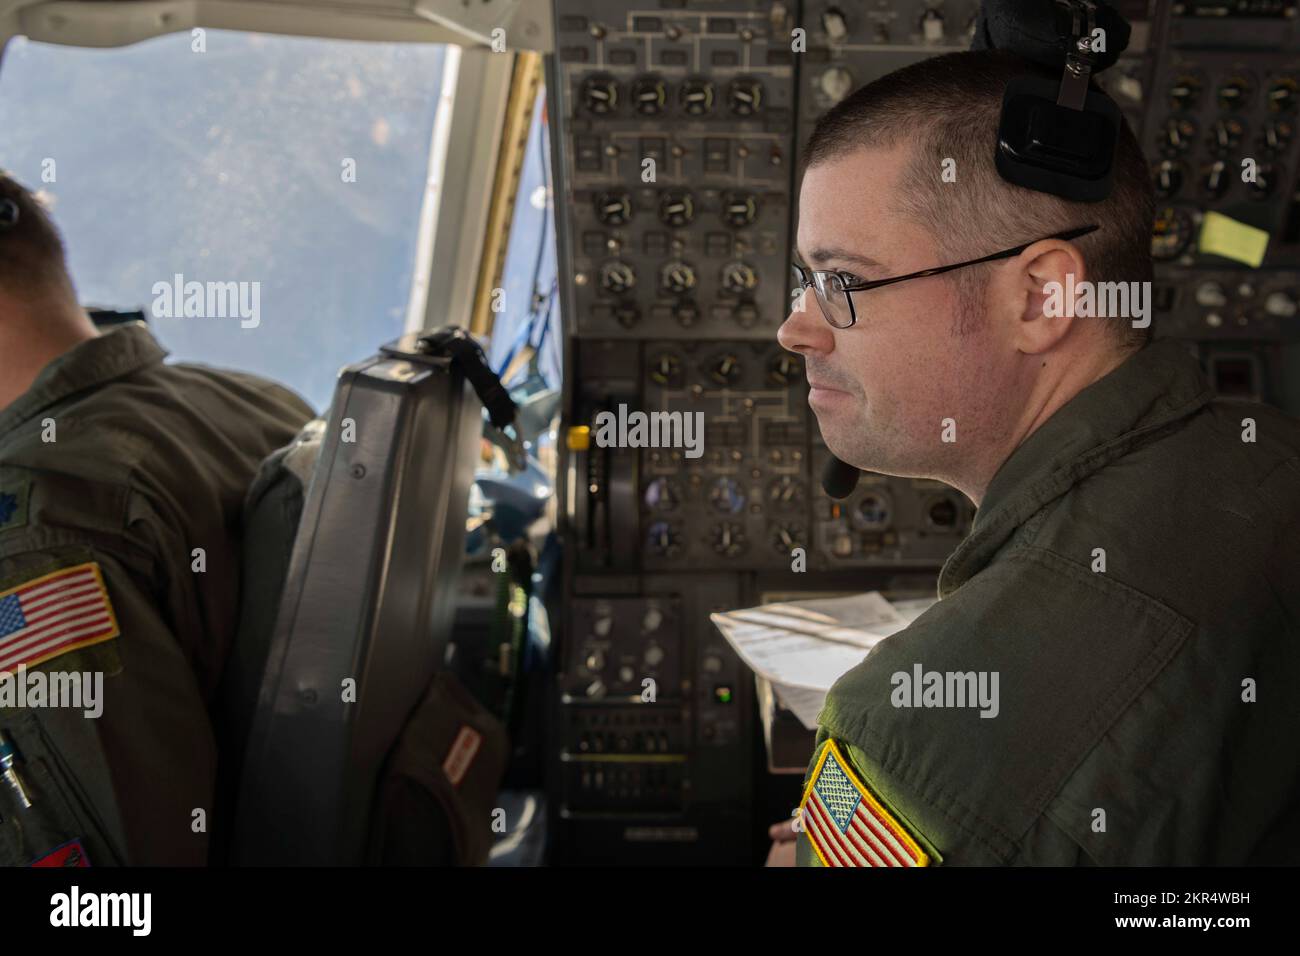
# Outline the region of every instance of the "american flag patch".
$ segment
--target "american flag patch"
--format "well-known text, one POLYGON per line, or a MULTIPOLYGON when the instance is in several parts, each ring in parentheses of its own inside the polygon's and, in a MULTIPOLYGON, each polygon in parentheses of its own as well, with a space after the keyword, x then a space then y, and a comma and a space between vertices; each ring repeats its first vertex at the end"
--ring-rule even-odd
POLYGON ((916 867, 930 865, 930 857, 870 792, 854 773, 833 739, 824 748, 801 803, 801 820, 810 844, 826 867, 916 867))
POLYGON ((28 582, 0 594, 0 672, 13 671, 20 665, 31 667, 79 648, 111 639, 120 635, 117 622, 98 563, 91 562, 63 569, 28 582))

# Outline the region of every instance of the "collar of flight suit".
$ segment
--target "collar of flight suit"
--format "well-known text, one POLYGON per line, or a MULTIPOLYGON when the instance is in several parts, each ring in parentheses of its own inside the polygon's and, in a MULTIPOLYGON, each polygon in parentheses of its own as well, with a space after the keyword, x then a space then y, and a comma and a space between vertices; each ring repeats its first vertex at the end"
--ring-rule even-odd
POLYGON ((1214 396, 1195 357, 1178 340, 1154 340, 1096 382, 1083 389, 1018 446, 996 472, 979 507, 970 534, 946 561, 939 578, 939 597, 944 599, 989 563, 1018 527, 1049 503, 1067 493, 1077 483, 1138 446, 1152 440, 1208 403, 1214 396))
POLYGON ((48 364, 39 374, 29 389, 0 414, 0 437, 47 409, 78 393, 162 362, 167 354, 143 322, 133 322, 80 343, 48 364))

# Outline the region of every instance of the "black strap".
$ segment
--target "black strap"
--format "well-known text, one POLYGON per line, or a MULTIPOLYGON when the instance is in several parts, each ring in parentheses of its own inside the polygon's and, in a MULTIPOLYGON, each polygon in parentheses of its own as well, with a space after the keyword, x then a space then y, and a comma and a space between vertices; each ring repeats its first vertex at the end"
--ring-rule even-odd
POLYGON ((449 355, 472 385, 480 400, 488 411, 492 424, 500 430, 514 422, 517 408, 495 372, 491 368, 479 343, 463 329, 455 326, 449 326, 420 336, 420 340, 431 351, 449 355))

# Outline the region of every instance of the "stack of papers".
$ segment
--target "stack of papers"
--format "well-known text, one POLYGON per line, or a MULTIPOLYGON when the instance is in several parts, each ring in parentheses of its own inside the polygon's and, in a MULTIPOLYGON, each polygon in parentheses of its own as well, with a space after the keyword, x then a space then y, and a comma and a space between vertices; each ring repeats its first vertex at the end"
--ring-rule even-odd
POLYGON ((936 598, 889 602, 878 591, 845 597, 772 604, 710 615, 713 622, 749 668, 772 684, 779 701, 796 715, 805 728, 814 729, 828 690, 841 675, 858 664, 877 643, 907 626, 935 602, 936 598))

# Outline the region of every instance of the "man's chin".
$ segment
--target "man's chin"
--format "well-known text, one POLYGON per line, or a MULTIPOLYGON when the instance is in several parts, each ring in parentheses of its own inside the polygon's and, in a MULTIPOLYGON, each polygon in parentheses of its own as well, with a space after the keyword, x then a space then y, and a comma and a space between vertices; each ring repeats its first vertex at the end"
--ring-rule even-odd
POLYGON ((836 458, 860 468, 864 467, 859 463, 863 458, 863 450, 860 442, 855 442, 847 439, 840 429, 833 426, 829 427, 830 423, 823 421, 819 416, 819 424, 822 437, 826 446, 836 458))
POLYGON ((897 463, 880 448, 863 439, 869 433, 865 424, 860 423, 851 431, 827 422, 823 427, 821 432, 825 445, 836 458, 861 470, 881 474, 894 474, 889 468, 897 463))

